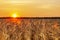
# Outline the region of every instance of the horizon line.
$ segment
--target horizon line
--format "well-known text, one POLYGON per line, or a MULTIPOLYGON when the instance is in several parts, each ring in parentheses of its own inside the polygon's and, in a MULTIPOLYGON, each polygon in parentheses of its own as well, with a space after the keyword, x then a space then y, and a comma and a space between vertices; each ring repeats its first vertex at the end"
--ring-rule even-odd
POLYGON ((0 17, 0 19, 14 19, 12 18, 17 19, 60 19, 60 17, 0 17))

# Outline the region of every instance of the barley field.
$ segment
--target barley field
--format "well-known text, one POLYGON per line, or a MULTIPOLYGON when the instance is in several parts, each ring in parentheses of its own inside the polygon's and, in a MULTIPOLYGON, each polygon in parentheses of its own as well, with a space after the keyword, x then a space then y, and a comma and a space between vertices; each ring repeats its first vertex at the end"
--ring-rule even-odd
POLYGON ((31 19, 12 19, 6 18, 8 19, 0 19, 0 40, 60 40, 60 19, 35 19, 37 18, 33 19, 29 18, 31 19))

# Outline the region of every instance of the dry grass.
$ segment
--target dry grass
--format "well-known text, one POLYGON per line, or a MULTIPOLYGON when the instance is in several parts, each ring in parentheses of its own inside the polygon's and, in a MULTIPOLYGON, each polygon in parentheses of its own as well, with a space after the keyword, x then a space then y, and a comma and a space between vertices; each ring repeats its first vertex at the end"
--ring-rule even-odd
POLYGON ((8 19, 0 19, 0 40, 60 40, 60 19, 19 19, 15 21, 8 19))

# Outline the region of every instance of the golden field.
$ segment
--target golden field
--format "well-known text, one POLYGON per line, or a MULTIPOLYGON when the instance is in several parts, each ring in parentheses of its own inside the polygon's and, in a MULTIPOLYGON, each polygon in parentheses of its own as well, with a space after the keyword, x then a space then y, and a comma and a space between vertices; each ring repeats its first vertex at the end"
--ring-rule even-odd
POLYGON ((60 40, 60 19, 36 19, 38 18, 32 19, 34 18, 30 19, 32 18, 28 19, 12 19, 6 18, 8 19, 0 19, 0 40, 60 40))

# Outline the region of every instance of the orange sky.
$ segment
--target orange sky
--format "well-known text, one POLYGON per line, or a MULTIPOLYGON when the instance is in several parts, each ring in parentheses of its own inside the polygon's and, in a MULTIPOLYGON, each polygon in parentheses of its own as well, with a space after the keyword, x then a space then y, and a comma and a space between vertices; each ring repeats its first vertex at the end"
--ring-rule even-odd
POLYGON ((16 12, 18 13, 16 14, 18 14, 22 17, 49 17, 47 16, 52 17, 60 17, 60 0, 0 0, 0 17, 10 17, 11 15, 12 14, 16 12))

